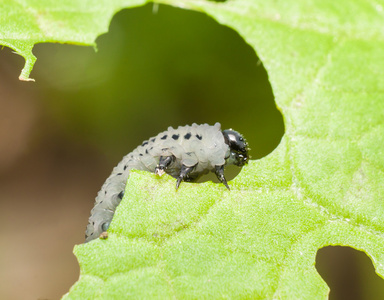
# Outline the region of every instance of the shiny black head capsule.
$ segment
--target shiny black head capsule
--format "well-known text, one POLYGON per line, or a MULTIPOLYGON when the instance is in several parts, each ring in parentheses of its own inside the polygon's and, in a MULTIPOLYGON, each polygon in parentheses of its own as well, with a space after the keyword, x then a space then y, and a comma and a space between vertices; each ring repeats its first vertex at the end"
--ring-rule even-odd
POLYGON ((227 129, 222 131, 224 138, 225 143, 230 147, 230 155, 227 159, 227 164, 233 164, 238 166, 242 166, 248 163, 249 158, 248 153, 248 145, 246 141, 242 135, 236 131, 235 131, 231 129, 227 129))

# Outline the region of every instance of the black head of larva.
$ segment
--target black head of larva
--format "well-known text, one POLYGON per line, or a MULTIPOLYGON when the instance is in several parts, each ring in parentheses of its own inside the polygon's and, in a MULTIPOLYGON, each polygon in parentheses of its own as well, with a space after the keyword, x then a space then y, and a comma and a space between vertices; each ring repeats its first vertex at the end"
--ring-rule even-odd
POLYGON ((229 146, 231 151, 230 155, 227 159, 227 163, 229 164, 233 164, 238 166, 242 166, 248 163, 249 158, 248 153, 248 145, 246 141, 242 135, 236 131, 235 131, 231 129, 227 129, 222 131, 224 138, 225 143, 229 146))

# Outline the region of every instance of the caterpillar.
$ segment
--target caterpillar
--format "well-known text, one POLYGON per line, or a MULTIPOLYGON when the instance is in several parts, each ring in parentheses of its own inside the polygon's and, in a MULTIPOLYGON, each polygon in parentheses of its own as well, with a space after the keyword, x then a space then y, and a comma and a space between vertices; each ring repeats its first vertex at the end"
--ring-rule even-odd
POLYGON ((196 181, 199 177, 212 171, 223 184, 229 189, 224 173, 224 166, 229 165, 235 165, 241 167, 248 163, 248 144, 241 134, 231 129, 221 130, 220 122, 212 126, 205 124, 199 125, 195 123, 190 126, 180 126, 176 129, 170 127, 165 131, 145 141, 125 157, 114 169, 103 185, 96 198, 94 206, 91 212, 85 234, 85 242, 91 241, 107 231, 116 209, 123 197, 127 180, 132 169, 149 171, 161 176, 166 173, 176 178, 176 190, 182 181, 191 182, 196 181))

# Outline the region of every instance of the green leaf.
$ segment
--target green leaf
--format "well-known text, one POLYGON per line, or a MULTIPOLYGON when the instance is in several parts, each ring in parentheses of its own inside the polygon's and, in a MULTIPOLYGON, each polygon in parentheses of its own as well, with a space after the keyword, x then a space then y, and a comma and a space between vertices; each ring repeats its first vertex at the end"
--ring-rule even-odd
POLYGON ((11 48, 24 57, 26 62, 19 78, 20 80, 33 81, 29 76, 36 59, 32 52, 34 44, 46 42, 66 43, 95 46, 95 39, 100 35, 108 31, 109 24, 114 14, 123 8, 136 6, 144 4, 147 0, 80 0, 65 0, 61 1, 47 0, 25 0, 21 1, 7 0, 0 0, 0 22, 1 26, 0 35, 0 44, 11 48))
MULTIPOLYGON (((360 1, 278 1, 230 0, 223 2, 197 0, 169 1, 162 2, 207 13, 219 22, 236 30, 254 48, 268 72, 278 106, 284 116, 286 133, 277 149, 267 157, 250 163, 230 184, 230 193, 222 185, 210 183, 196 184, 183 183, 176 193, 174 179, 168 177, 160 178, 141 172, 135 172, 129 178, 126 195, 116 212, 107 240, 98 240, 74 247, 81 267, 80 279, 63 299, 129 299, 167 298, 312 299, 326 299, 329 290, 314 267, 317 249, 327 245, 345 245, 364 251, 371 257, 378 274, 384 277, 384 78, 384 30, 384 3, 360 1)), ((25 57, 29 66, 23 78, 27 78, 34 61, 30 51, 34 43, 52 41, 93 45, 96 35, 106 31, 112 14, 124 7, 139 5, 145 1, 67 1, 58 3, 47 1, 25 1, 26 6, 7 1, 1 3, 1 20, 6 23, 0 34, 0 43, 12 48, 25 57)))

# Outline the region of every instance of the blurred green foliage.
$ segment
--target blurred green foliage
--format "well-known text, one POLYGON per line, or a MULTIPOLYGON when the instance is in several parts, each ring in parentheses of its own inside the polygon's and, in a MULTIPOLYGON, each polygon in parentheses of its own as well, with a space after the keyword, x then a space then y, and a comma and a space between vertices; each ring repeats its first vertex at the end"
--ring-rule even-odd
POLYGON ((38 44, 33 52, 38 58, 32 75, 43 89, 41 96, 48 106, 48 112, 62 128, 70 139, 74 138, 95 145, 110 157, 113 163, 146 139, 171 126, 175 127, 193 123, 221 123, 223 128, 233 128, 241 132, 247 139, 252 149, 251 154, 253 158, 260 158, 271 152, 279 143, 284 131, 282 116, 276 108, 266 72, 252 48, 232 29, 220 25, 204 14, 160 5, 156 13, 151 5, 122 11, 115 16, 111 24, 109 33, 97 39, 98 50, 77 46, 50 44, 38 44))

